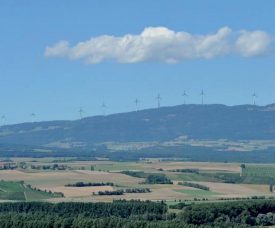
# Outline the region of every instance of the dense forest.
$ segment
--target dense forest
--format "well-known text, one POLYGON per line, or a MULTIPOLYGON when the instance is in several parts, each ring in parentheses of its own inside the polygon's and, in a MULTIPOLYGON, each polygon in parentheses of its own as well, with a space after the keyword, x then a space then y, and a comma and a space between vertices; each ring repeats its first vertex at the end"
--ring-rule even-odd
POLYGON ((171 207, 178 210, 178 213, 169 212, 167 206, 164 202, 136 201, 115 201, 112 203, 60 203, 54 204, 42 202, 32 202, 0 203, 0 221, 1 227, 6 228, 10 227, 14 228, 23 227, 79 227, 95 227, 97 228, 110 227, 138 228, 143 227, 149 228, 164 227, 168 228, 191 227, 239 227, 262 226, 275 225, 275 200, 257 200, 252 200, 217 203, 190 204, 180 203, 171 207))

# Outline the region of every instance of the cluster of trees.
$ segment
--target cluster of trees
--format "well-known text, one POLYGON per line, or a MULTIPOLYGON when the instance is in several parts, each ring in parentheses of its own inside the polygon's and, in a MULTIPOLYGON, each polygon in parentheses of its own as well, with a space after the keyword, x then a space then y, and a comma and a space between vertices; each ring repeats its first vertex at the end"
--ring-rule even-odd
POLYGON ((124 191, 122 190, 115 190, 111 191, 108 190, 104 191, 100 191, 96 194, 101 195, 123 195, 124 193, 124 191))
POLYGON ((151 174, 147 176, 145 182, 147 184, 173 184, 173 182, 163 174, 151 174))
POLYGON ((175 169, 171 170, 168 171, 172 172, 176 172, 189 173, 194 173, 199 174, 199 169, 175 169))
POLYGON ((65 187, 84 187, 99 186, 114 186, 114 183, 110 182, 102 183, 104 182, 98 183, 100 182, 94 182, 96 183, 90 182, 87 183, 83 182, 75 182, 77 183, 70 184, 66 184, 65 187))
POLYGON ((207 191, 211 190, 210 189, 209 187, 204 185, 190 182, 178 182, 178 185, 182 185, 185 186, 199 189, 207 191))
POLYGON ((107 191, 100 191, 99 190, 98 195, 123 195, 125 193, 148 193, 152 191, 148 188, 129 188, 127 189, 122 189, 111 191, 105 190, 107 191))
POLYGON ((252 196, 250 197, 236 197, 226 198, 222 197, 217 199, 218 200, 230 201, 235 200, 239 200, 237 201, 244 200, 262 200, 267 199, 271 200, 275 199, 275 196, 267 196, 269 197, 263 196, 252 196))
POLYGON ((18 167, 22 169, 27 169, 28 167, 27 163, 25 162, 19 162, 18 167))
POLYGON ((159 173, 146 173, 142 171, 122 171, 123 174, 135 177, 141 178, 145 178, 145 182, 142 183, 147 184, 173 184, 173 183, 170 179, 165 176, 165 174, 159 173))
POLYGON ((65 170, 69 168, 65 165, 59 164, 54 164, 52 165, 31 165, 31 169, 42 170, 65 170))
POLYGON ((8 163, 4 163, 0 165, 0 170, 13 170, 17 168, 18 167, 16 163, 12 162, 6 162, 8 163))
POLYGON ((227 201, 238 200, 238 201, 243 200, 248 200, 252 198, 248 197, 229 197, 231 198, 223 197, 219 197, 221 198, 217 198, 217 200, 227 201))
POLYGON ((127 193, 150 193, 151 191, 151 189, 149 188, 127 188, 129 189, 125 189, 124 192, 127 193))
POLYGON ((128 171, 123 171, 120 173, 130 176, 140 178, 146 178, 147 174, 142 171, 130 171, 126 170, 128 171))

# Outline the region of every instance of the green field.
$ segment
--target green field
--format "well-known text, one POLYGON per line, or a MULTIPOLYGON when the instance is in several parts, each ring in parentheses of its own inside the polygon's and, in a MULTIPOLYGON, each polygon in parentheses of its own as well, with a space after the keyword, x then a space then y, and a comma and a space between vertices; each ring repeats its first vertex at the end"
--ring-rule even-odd
POLYGON ((174 191, 178 192, 194 197, 204 197, 216 195, 219 195, 219 193, 208 191, 197 189, 183 189, 181 190, 176 190, 174 191))
MULTIPOLYGON (((142 163, 128 162, 111 162, 113 163, 105 164, 96 164, 94 167, 95 170, 98 171, 115 171, 130 170, 147 171, 155 171, 149 167, 145 166, 144 167, 142 163)), ((91 167, 87 167, 88 170, 91 167)))
POLYGON ((180 181, 205 181, 214 182, 218 182, 219 180, 213 176, 209 175, 207 175, 199 173, 170 173, 166 175, 171 179, 173 180, 180 181))
POLYGON ((268 177, 275 178, 275 165, 246 165, 246 166, 243 170, 243 176, 262 177, 268 177))
POLYGON ((5 181, 1 180, 0 183, 0 200, 16 200, 29 201, 47 199, 56 197, 56 195, 44 191, 38 190, 33 189, 25 185, 23 181, 19 181, 15 182, 11 181, 5 181))

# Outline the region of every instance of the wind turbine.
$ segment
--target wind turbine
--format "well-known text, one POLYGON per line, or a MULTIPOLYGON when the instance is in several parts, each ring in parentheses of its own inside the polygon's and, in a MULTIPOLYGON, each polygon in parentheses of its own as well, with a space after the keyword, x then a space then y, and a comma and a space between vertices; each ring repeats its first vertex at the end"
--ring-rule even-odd
POLYGON ((80 107, 78 112, 79 112, 80 119, 84 118, 83 117, 84 109, 83 111, 82 107, 80 107))
POLYGON ((186 97, 188 96, 185 90, 184 91, 182 95, 184 99, 184 104, 186 104, 186 97))
POLYGON ((203 106, 204 102, 204 98, 205 94, 203 89, 202 89, 200 94, 201 98, 201 103, 203 106))
POLYGON ((106 110, 107 106, 106 105, 104 101, 101 106, 104 117, 106 114, 106 110))
POLYGON ((254 93, 252 95, 252 100, 253 98, 252 103, 254 105, 256 105, 256 101, 257 95, 254 90, 254 93))
POLYGON ((1 120, 3 124, 3 126, 4 126, 6 122, 6 116, 4 115, 1 116, 1 120))
POLYGON ((134 102, 135 102, 136 109, 136 113, 138 110, 138 104, 141 102, 136 98, 134 102))
POLYGON ((34 123, 35 121, 36 114, 35 113, 31 113, 31 117, 33 120, 34 123))
POLYGON ((161 97, 159 93, 157 97, 156 96, 157 102, 157 107, 160 108, 160 102, 162 98, 161 97))

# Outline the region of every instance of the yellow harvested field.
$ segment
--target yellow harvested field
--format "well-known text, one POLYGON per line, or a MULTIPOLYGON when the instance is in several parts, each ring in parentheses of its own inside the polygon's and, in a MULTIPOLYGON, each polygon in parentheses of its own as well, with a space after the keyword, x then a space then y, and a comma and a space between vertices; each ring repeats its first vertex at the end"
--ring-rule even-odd
POLYGON ((231 198, 232 197, 242 197, 259 195, 266 194, 271 194, 268 191, 269 186, 265 185, 261 185, 243 184, 233 184, 225 183, 207 182, 192 182, 204 185, 209 187, 211 191, 215 192, 220 193, 219 197, 231 198))
MULTIPOLYGON (((56 187, 45 188, 43 189, 50 190, 54 192, 63 192, 65 196, 65 197, 69 198, 86 197, 91 197, 93 193, 96 193, 100 191, 112 191, 114 187, 110 186, 102 186, 84 187, 79 188, 77 187, 72 187, 58 186, 54 186, 56 187)), ((42 189, 42 187, 40 188, 42 189)))
MULTIPOLYGON (((151 160, 153 161, 131 162, 93 161, 85 161, 61 163, 71 168, 66 170, 39 170, 33 169, 19 170, 0 170, 0 180, 19 181, 23 180, 26 184, 30 184, 34 187, 44 190, 64 193, 65 198, 53 198, 47 200, 56 202, 63 201, 78 201, 87 202, 112 201, 115 199, 126 199, 155 200, 153 201, 166 200, 172 201, 177 200, 192 200, 195 198, 206 198, 209 200, 215 200, 218 198, 229 198, 259 196, 270 196, 269 185, 249 184, 232 184, 226 183, 211 177, 216 173, 223 172, 233 174, 238 177, 240 170, 240 164, 234 163, 187 162, 167 161, 151 160), (173 182, 173 184, 141 184, 146 180, 143 178, 139 178, 123 174, 119 172, 121 170, 143 170, 146 174, 153 173, 161 173, 167 175, 173 182), (151 193, 125 193, 122 195, 97 195, 97 191, 110 191, 128 188, 150 188, 151 193), (66 184, 73 184, 77 182, 96 183, 112 182, 115 186, 68 187, 65 187, 66 184), (178 185, 178 181, 186 181, 201 184, 209 187, 211 191, 204 191, 199 189, 178 185), (200 173, 168 172, 174 169, 199 169, 200 173), (109 171, 89 171, 91 165, 96 166, 97 170, 111 170, 109 171), (81 169, 85 166, 86 170, 81 169)), ((49 164, 49 161, 41 161, 33 163, 28 160, 29 164, 49 164)))
POLYGON ((116 183, 120 185, 137 185, 141 181, 140 178, 134 178, 123 174, 117 173, 112 173, 93 171, 81 171, 83 170, 75 171, 64 171, 42 172, 38 172, 32 173, 15 170, 4 170, 0 172, 0 179, 7 180, 24 180, 28 184, 30 184, 36 187, 44 188, 56 186, 64 186, 65 184, 79 182, 79 181, 88 182, 112 182, 116 183))

